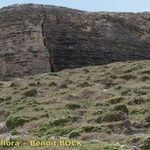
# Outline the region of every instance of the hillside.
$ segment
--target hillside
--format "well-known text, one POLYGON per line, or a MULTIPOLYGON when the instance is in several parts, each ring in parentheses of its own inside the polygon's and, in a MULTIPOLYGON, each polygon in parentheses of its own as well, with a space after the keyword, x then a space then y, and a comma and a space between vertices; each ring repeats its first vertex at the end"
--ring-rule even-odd
POLYGON ((19 77, 41 73, 45 73, 51 70, 52 72, 70 68, 74 68, 86 66, 107 64, 118 61, 137 60, 143 60, 150 59, 150 13, 118 13, 96 12, 87 12, 71 9, 52 6, 28 4, 26 5, 15 5, 3 8, 0 11, 0 79, 9 79, 13 77, 19 77))
MULTIPOLYGON (((10 81, 1 81, 0 84, 0 137, 5 138, 18 139, 22 141, 27 141, 34 138, 45 139, 55 139, 64 138, 77 139, 82 141, 83 145, 75 149, 80 150, 150 150, 150 89, 150 61, 145 61, 120 62, 99 66, 92 66, 74 69, 69 69, 56 73, 48 73, 22 78, 17 78, 10 81)), ((65 147, 59 148, 50 148, 38 147, 38 149, 47 150, 68 150, 68 149, 72 150, 76 148, 65 147)), ((28 150, 37 149, 37 147, 29 147, 24 145, 24 147, 19 148, 15 148, 15 150, 28 150)))

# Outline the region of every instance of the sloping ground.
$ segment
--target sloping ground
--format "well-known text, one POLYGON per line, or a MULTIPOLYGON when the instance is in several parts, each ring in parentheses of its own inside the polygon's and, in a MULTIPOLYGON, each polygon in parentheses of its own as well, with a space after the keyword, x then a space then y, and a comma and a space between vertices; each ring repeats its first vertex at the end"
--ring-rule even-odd
MULTIPOLYGON (((134 62, 116 63, 100 66, 93 66, 77 69, 65 70, 56 74, 42 74, 34 76, 30 76, 23 79, 18 78, 8 82, 0 81, 0 131, 1 137, 14 139, 17 138, 24 141, 34 138, 55 139, 64 138, 77 139, 82 141, 83 145, 76 148, 82 150, 129 150, 133 149, 150 150, 150 69, 150 61, 136 61, 134 62)), ((21 147, 20 150, 28 150, 35 148, 33 147, 21 147)), ((54 149, 75 149, 73 148, 56 148, 54 149)), ((46 150, 46 148, 40 147, 34 149, 40 149, 46 150)))
POLYGON ((150 13, 125 13, 91 12, 87 12, 71 9, 59 7, 43 5, 25 4, 27 5, 15 5, 1 9, 0 10, 0 79, 15 77, 21 77, 27 75, 31 75, 48 72, 51 68, 52 71, 59 71, 64 69, 106 64, 118 61, 137 60, 143 60, 150 59, 150 13))

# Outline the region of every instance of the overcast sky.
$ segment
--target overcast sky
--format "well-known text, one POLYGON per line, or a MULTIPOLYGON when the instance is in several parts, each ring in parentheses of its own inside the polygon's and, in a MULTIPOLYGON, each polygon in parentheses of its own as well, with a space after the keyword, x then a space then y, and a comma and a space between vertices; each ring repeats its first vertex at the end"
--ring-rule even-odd
POLYGON ((92 11, 105 11, 122 12, 140 12, 149 11, 150 13, 150 0, 0 0, 0 7, 2 7, 14 4, 34 3, 39 4, 47 4, 59 6, 63 6, 67 7, 72 8, 83 10, 92 11))

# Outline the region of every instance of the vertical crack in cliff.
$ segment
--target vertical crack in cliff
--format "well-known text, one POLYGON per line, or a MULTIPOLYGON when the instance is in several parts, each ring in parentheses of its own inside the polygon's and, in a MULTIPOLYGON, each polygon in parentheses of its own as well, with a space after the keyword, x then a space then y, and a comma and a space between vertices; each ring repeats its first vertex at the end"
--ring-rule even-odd
POLYGON ((43 40, 44 46, 46 47, 49 53, 49 63, 51 72, 55 72, 55 68, 53 62, 53 57, 52 53, 50 49, 47 45, 46 43, 46 39, 45 35, 44 28, 46 21, 47 15, 45 9, 46 8, 42 8, 43 12, 43 21, 41 25, 43 40))

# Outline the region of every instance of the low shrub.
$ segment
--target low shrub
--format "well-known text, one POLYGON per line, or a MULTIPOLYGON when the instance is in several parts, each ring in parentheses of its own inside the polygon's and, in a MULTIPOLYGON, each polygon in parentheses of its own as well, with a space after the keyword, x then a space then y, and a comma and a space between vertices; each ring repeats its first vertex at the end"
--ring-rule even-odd
POLYGON ((107 112, 98 117, 96 120, 97 123, 108 122, 113 122, 122 121, 126 118, 125 117, 121 112, 117 111, 118 112, 107 112))
POLYGON ((30 89, 26 91, 23 93, 26 97, 32 97, 37 95, 37 90, 35 89, 30 89))
POLYGON ((13 117, 9 117, 6 122, 6 126, 10 129, 15 129, 17 127, 22 126, 26 123, 29 122, 29 119, 25 117, 19 116, 15 116, 13 117))
POLYGON ((122 102, 124 98, 122 97, 116 97, 109 100, 110 105, 111 104, 116 104, 122 102))
POLYGON ((69 109, 74 109, 72 110, 76 109, 81 108, 81 105, 73 103, 68 103, 70 104, 66 104, 65 107, 69 109))
POLYGON ((57 86, 57 83, 53 82, 51 82, 50 81, 49 86, 57 86))
POLYGON ((150 137, 146 138, 145 138, 142 145, 142 149, 146 150, 150 150, 150 137))
POLYGON ((113 111, 118 111, 116 112, 120 111, 119 112, 128 114, 129 112, 128 107, 127 109, 126 105, 122 104, 118 105, 116 105, 113 109, 113 111))
POLYGON ((88 82, 84 82, 79 85, 78 86, 82 88, 90 86, 90 84, 88 82))
POLYGON ((80 136, 80 132, 78 131, 71 131, 69 134, 69 138, 72 139, 70 138, 75 138, 80 136))
POLYGON ((122 75, 121 78, 127 80, 131 80, 136 78, 136 76, 129 74, 124 74, 126 75, 122 75))

